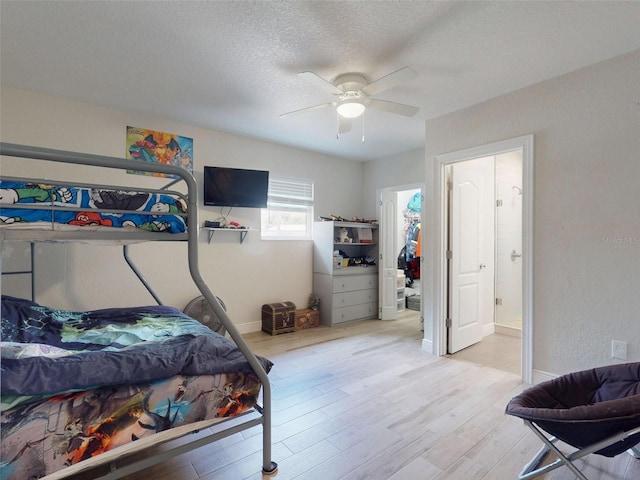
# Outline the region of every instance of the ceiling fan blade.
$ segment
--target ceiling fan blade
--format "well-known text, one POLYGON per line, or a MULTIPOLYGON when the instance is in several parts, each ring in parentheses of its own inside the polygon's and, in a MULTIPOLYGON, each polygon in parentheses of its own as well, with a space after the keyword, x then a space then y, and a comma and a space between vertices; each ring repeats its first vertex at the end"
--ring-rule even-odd
POLYGON ((298 73, 298 76, 326 91, 337 96, 345 92, 339 89, 332 83, 328 81, 314 73, 309 71, 307 71, 298 73))
POLYGON ((368 104, 369 108, 380 110, 401 115, 409 117, 413 116, 419 111, 418 107, 387 101, 376 99, 372 99, 368 104))
POLYGON ((292 111, 284 113, 279 115, 279 117, 290 116, 291 116, 315 110, 319 110, 328 107, 335 106, 335 103, 323 103, 325 104, 321 104, 292 111))
POLYGON ((403 67, 403 68, 388 74, 370 83, 361 89, 361 91, 370 96, 376 95, 378 93, 391 88, 399 84, 413 79, 417 77, 417 73, 409 67, 403 67))
POLYGON ((351 129, 352 123, 352 119, 343 117, 340 115, 338 115, 338 134, 348 133, 351 129))

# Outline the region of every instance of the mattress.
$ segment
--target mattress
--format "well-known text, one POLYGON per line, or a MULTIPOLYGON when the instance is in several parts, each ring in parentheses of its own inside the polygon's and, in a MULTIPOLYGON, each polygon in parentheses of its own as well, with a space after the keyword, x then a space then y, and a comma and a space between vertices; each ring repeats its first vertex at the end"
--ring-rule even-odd
POLYGON ((93 188, 64 185, 19 182, 15 181, 0 181, 0 227, 37 227, 51 229, 107 228, 118 228, 137 229, 150 232, 182 233, 186 231, 186 203, 180 195, 176 194, 107 189, 97 187, 93 188))
MULTIPOLYGON (((79 312, 49 308, 23 299, 2 296, 2 392, 0 477, 4 479, 39 478, 113 450, 144 441, 154 435, 208 419, 233 416, 249 411, 256 403, 262 386, 247 361, 233 343, 172 307, 156 306, 79 312)), ((266 358, 257 357, 268 373, 272 366, 266 358)))
POLYGON ((43 401, 17 407, 2 413, 2 453, 0 477, 6 480, 20 480, 42 477, 70 466, 159 433, 207 419, 234 416, 250 410, 256 403, 261 386, 254 374, 244 372, 216 375, 188 376, 182 375, 143 384, 107 387, 58 395, 43 401))

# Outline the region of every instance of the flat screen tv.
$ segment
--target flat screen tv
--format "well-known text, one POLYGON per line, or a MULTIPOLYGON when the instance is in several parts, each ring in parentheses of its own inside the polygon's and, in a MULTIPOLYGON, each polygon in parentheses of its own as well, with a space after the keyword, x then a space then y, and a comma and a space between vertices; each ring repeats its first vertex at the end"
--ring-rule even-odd
POLYGON ((266 208, 268 191, 269 175, 268 171, 209 166, 208 166, 204 166, 204 205, 255 208, 266 208))

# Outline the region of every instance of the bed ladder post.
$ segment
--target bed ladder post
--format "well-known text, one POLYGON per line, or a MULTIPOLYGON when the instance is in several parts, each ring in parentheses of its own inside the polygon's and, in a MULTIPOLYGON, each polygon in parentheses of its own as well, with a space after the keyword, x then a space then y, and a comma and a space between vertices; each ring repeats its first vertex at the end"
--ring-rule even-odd
POLYGON ((164 304, 163 303, 156 294, 146 279, 142 274, 137 267, 129 257, 129 250, 128 245, 123 245, 123 255, 127 263, 131 269, 135 274, 143 285, 152 296, 159 306, 164 304))
MULTIPOLYGON (((261 415, 261 421, 263 428, 263 450, 262 473, 266 475, 275 475, 278 468, 277 463, 272 461, 271 457, 272 451, 272 419, 271 386, 268 374, 251 350, 234 324, 229 318, 226 312, 220 305, 215 296, 207 286, 198 269, 197 252, 197 241, 193 240, 189 242, 188 248, 190 252, 189 259, 190 269, 193 280, 218 317, 226 327, 228 334, 245 357, 262 384, 263 404, 262 409, 256 408, 261 415)), ((190 233, 197 240, 197 233, 190 233)))
MULTIPOLYGON (((35 247, 34 242, 29 242, 30 248, 30 254, 29 258, 30 264, 28 270, 20 270, 8 272, 3 272, 1 262, 0 260, 0 273, 2 276, 7 275, 30 275, 30 289, 31 301, 36 302, 35 289, 35 247)), ((0 253, 3 252, 4 239, 0 237, 0 253)))
POLYGON ((278 464, 272 461, 272 419, 271 390, 271 386, 269 381, 263 383, 262 387, 263 391, 263 403, 264 408, 262 412, 263 434, 263 474, 268 475, 273 475, 277 472, 278 464))
POLYGON ((262 384, 263 402, 263 410, 261 414, 261 421, 263 428, 263 457, 262 472, 266 475, 275 475, 278 469, 277 463, 272 461, 271 457, 272 451, 272 421, 271 384, 267 373, 265 369, 248 346, 242 336, 202 277, 199 266, 199 251, 198 247, 199 237, 198 206, 197 202, 198 194, 197 186, 194 178, 182 172, 188 187, 188 199, 189 203, 187 211, 188 237, 188 244, 187 242, 189 270, 195 284, 225 327, 228 334, 245 357, 262 384))
POLYGON ((36 301, 35 290, 35 256, 34 249, 35 251, 34 242, 30 242, 30 266, 31 288, 31 299, 34 303, 36 301))

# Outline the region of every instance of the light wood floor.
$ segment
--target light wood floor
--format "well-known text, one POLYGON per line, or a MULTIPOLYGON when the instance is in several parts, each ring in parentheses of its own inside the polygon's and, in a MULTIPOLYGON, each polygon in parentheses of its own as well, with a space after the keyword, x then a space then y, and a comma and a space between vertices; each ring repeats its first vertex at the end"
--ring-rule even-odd
MULTIPOLYGON (((255 352, 270 358, 275 364, 271 373, 274 409, 273 425, 273 460, 279 463, 278 475, 271 477, 280 480, 443 480, 495 480, 514 479, 540 446, 539 440, 517 419, 504 415, 506 403, 524 388, 513 366, 514 339, 509 339, 497 349, 505 353, 507 361, 495 362, 496 353, 467 351, 453 356, 439 358, 421 351, 422 333, 415 315, 409 313, 397 321, 366 321, 340 327, 322 327, 273 337, 262 333, 248 334, 246 338, 255 352)), ((127 478, 167 480, 262 480, 260 426, 211 445, 188 453, 127 478)), ((640 462, 624 454, 613 459, 592 455, 576 462, 590 480, 640 480, 640 462)), ((540 478, 558 480, 576 479, 567 469, 563 467, 540 478)), ((483 345, 501 345, 498 337, 483 345)))
POLYGON ((520 338, 504 335, 494 334, 483 338, 481 342, 464 349, 454 354, 452 358, 459 360, 466 360, 481 365, 507 371, 521 376, 521 342, 520 338))

